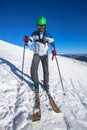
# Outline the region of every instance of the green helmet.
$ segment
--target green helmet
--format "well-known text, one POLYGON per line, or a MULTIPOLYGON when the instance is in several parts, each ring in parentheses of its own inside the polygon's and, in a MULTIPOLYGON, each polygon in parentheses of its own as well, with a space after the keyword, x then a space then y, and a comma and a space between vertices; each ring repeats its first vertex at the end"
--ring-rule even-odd
POLYGON ((40 16, 37 20, 36 23, 38 25, 46 25, 47 21, 45 17, 40 16))

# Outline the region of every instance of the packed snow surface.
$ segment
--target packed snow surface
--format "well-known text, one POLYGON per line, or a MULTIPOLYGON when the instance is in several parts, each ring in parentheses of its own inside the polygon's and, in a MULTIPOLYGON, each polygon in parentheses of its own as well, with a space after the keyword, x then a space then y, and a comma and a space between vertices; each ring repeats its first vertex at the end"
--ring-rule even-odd
POLYGON ((58 61, 62 79, 64 90, 63 89, 61 85, 61 81, 55 58, 52 62, 52 56, 53 55, 49 54, 49 76, 50 92, 59 108, 61 112, 59 113, 55 113, 52 109, 49 103, 49 101, 45 91, 43 89, 41 80, 43 79, 43 75, 42 64, 40 63, 39 65, 38 72, 40 84, 40 92, 41 116, 41 120, 36 122, 32 122, 32 115, 34 104, 35 99, 34 88, 33 83, 31 79, 30 71, 33 55, 33 51, 32 51, 28 48, 25 49, 24 74, 23 85, 20 85, 21 81, 22 73, 22 64, 23 52, 23 48, 0 40, 0 130, 87 130, 87 63, 85 62, 78 61, 73 59, 69 59, 61 56, 57 56, 58 61), (62 95, 64 91, 66 95, 62 95))

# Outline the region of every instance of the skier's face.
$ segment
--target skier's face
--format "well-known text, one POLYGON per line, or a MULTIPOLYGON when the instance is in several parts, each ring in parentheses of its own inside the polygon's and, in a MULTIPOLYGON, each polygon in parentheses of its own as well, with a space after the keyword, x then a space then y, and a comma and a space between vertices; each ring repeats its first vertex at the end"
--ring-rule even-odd
POLYGON ((39 31, 42 32, 46 29, 46 25, 37 25, 39 31))

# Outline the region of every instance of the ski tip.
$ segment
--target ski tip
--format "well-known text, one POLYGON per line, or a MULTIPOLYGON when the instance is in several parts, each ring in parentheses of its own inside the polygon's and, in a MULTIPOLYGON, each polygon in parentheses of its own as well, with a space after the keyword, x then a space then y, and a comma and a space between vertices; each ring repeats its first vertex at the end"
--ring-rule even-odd
POLYGON ((32 122, 40 121, 40 119, 33 119, 32 122))
POLYGON ((32 122, 40 121, 41 119, 41 115, 36 115, 38 114, 34 115, 33 116, 32 122))
POLYGON ((60 109, 57 109, 53 111, 57 112, 55 113, 61 113, 60 109))

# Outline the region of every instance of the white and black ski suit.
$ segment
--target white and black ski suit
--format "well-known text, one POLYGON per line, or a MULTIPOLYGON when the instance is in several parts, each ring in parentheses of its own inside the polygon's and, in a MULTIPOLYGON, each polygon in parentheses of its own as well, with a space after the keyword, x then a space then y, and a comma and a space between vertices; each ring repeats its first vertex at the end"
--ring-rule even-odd
POLYGON ((49 77, 48 62, 48 47, 50 46, 52 51, 53 50, 55 49, 54 39, 47 31, 41 32, 40 33, 37 29, 37 31, 34 31, 29 38, 28 45, 32 45, 34 42, 34 54, 31 67, 31 76, 34 83, 37 82, 38 82, 38 66, 41 59, 43 69, 44 79, 44 81, 47 85, 49 82, 49 77))

